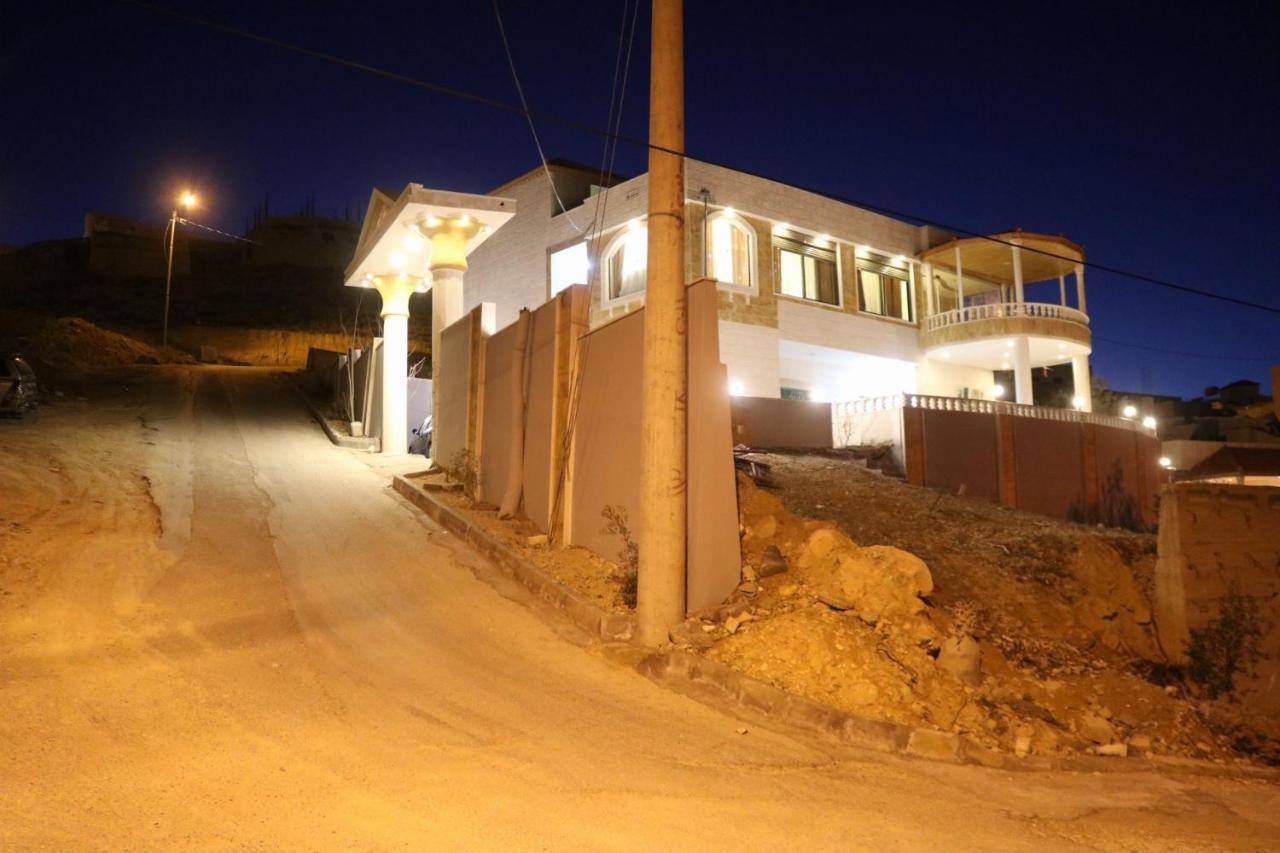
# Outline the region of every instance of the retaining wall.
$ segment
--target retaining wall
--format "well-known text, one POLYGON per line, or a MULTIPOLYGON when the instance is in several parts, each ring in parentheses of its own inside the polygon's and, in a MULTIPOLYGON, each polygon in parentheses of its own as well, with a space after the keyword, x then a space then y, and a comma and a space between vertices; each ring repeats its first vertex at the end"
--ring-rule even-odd
POLYGON ((1200 483, 1181 483, 1165 486, 1160 493, 1159 555, 1156 572, 1156 618, 1162 648, 1172 661, 1185 664, 1192 632, 1205 627, 1218 618, 1223 598, 1234 592, 1252 599, 1263 621, 1262 660, 1255 678, 1244 680, 1255 700, 1280 713, 1280 488, 1200 483))

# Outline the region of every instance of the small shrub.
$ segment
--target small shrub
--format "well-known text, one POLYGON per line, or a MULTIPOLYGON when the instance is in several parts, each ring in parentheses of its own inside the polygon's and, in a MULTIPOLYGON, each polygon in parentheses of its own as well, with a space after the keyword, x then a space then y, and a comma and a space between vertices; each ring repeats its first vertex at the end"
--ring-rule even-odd
POLYGON ((1235 674, 1247 671, 1258 657, 1262 626, 1256 602, 1241 593, 1237 582, 1232 581, 1221 602, 1218 617, 1201 628, 1192 630, 1187 671, 1191 679, 1202 686, 1212 699, 1233 690, 1235 674))
POLYGON ((630 531, 626 509, 616 505, 606 505, 600 512, 606 523, 603 529, 604 534, 620 536, 622 546, 618 553, 619 565, 622 574, 620 593, 623 602, 626 606, 634 608, 637 602, 638 582, 639 548, 630 531))

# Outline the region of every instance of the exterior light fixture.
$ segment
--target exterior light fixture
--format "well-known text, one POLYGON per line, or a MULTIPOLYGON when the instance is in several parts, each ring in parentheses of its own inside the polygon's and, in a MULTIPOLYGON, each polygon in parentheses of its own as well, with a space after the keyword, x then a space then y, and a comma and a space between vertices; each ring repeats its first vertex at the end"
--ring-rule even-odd
POLYGON ((1155 417, 1151 416, 1147 416, 1143 418, 1142 423, 1143 427, 1148 429, 1155 430, 1157 427, 1157 422, 1155 417))
POLYGON ((1132 418, 1136 417, 1138 410, 1133 404, 1124 405, 1122 412, 1124 417, 1128 418, 1132 418))
POLYGON ((400 252, 394 252, 389 256, 388 260, 391 265, 399 271, 403 271, 406 265, 406 258, 404 254, 400 252))
POLYGON ((1079 410, 1083 408, 1085 404, 1084 396, 1075 396, 1072 401, 1074 407, 1079 410))
POLYGON ((187 190, 182 193, 179 201, 182 206, 189 209, 196 206, 198 201, 197 196, 191 191, 187 190))
POLYGON ((905 262, 905 256, 899 254, 892 257, 891 264, 895 266, 902 266, 905 262))
POLYGON ((630 220, 627 224, 628 229, 634 231, 638 230, 642 226, 641 219, 637 217, 630 220))
POLYGON ((818 243, 825 245, 831 243, 831 237, 826 234, 820 234, 816 239, 818 243))
POLYGON ((736 216, 736 210, 732 207, 726 207, 722 208, 721 212, 723 216, 730 217, 736 216))
POLYGON ((1003 385, 997 383, 992 386, 992 396, 996 399, 1000 399, 1004 397, 1005 393, 1005 389, 1003 385))
POLYGON ((814 402, 828 402, 829 398, 826 389, 819 387, 813 387, 809 393, 809 399, 814 402))
POLYGON ((421 247, 423 242, 421 238, 413 234, 409 234, 404 237, 402 241, 403 248, 410 253, 418 251, 421 247))
POLYGON ((729 383, 729 394, 732 396, 743 396, 745 393, 745 387, 743 382, 739 380, 731 380, 729 383))
POLYGON ((438 225, 440 221, 438 217, 434 215, 427 215, 424 220, 426 225, 429 227, 434 227, 438 225))
POLYGON ((458 225, 465 227, 471 224, 472 220, 470 214, 463 214, 456 219, 458 225))
POLYGON ((780 235, 784 234, 790 230, 789 224, 785 223, 779 223, 774 225, 772 232, 777 235, 780 235))
POLYGON ((1172 469, 1172 461, 1168 456, 1163 456, 1159 458, 1159 465, 1164 468, 1168 469, 1172 469))

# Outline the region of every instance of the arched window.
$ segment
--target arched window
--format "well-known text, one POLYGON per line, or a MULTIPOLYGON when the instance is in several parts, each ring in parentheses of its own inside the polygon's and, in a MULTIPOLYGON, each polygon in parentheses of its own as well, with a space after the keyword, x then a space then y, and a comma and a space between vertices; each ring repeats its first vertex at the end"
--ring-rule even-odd
POLYGON ((635 222, 613 239, 606 249, 602 264, 605 275, 605 301, 622 300, 643 292, 645 288, 647 267, 647 226, 635 222))
POLYGON ((755 236, 753 230, 744 220, 730 212, 721 211, 708 218, 706 240, 706 273, 719 282, 749 289, 754 287, 754 256, 755 236))

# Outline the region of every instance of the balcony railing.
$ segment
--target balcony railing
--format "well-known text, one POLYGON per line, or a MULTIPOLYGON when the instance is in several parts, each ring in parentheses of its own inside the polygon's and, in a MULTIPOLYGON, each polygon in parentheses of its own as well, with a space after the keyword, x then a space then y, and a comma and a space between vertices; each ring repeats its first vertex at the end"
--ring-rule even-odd
POLYGON ((929 332, 955 325, 982 320, 1023 317, 1057 319, 1088 326, 1088 316, 1079 310, 1058 304, 1030 302, 994 303, 975 305, 944 312, 927 317, 925 327, 929 332))
POLYGON ((916 394, 901 394, 884 397, 868 398, 832 404, 833 420, 863 415, 868 415, 905 408, 1010 415, 1066 422, 1083 423, 1143 432, 1153 432, 1135 419, 1063 408, 1029 405, 1003 401, 968 398, 955 398, 916 394))

